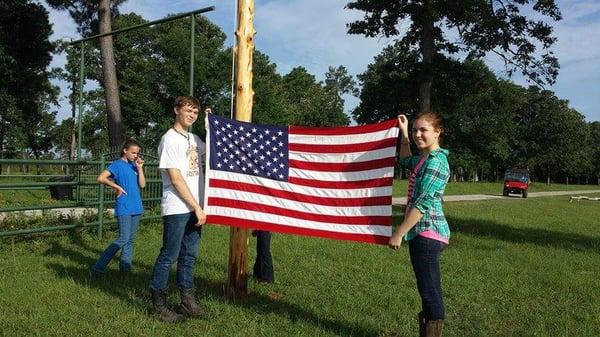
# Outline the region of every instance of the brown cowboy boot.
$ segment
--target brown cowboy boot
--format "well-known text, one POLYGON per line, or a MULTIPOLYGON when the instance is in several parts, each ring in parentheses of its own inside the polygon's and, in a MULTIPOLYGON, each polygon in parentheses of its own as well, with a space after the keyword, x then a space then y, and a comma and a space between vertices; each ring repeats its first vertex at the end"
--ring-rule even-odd
POLYGON ((171 323, 179 322, 185 320, 185 316, 178 314, 170 309, 167 305, 167 289, 157 290, 151 289, 153 306, 155 315, 160 321, 171 323))
POLYGON ((441 337, 443 328, 444 322, 443 320, 434 320, 430 321, 427 321, 425 327, 425 337, 441 337))
POLYGON ((205 316, 205 314, 201 307, 197 303, 195 297, 195 291, 194 287, 189 289, 180 289, 181 297, 181 304, 179 307, 179 311, 184 314, 191 317, 200 317, 205 316))

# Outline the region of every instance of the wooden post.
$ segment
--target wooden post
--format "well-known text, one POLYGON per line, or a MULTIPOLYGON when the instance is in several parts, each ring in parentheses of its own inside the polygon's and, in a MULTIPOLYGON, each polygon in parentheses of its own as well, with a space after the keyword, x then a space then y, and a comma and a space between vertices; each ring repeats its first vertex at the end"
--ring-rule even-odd
MULTIPOLYGON (((238 21, 238 26, 236 32, 237 49, 235 55, 236 94, 235 119, 242 121, 251 122, 253 98, 254 93, 252 89, 253 69, 254 36, 256 32, 253 26, 254 14, 254 0, 239 0, 237 9, 238 21)), ((232 227, 230 231, 230 240, 228 270, 227 293, 230 298, 235 299, 247 294, 248 240, 248 230, 242 228, 232 227)))

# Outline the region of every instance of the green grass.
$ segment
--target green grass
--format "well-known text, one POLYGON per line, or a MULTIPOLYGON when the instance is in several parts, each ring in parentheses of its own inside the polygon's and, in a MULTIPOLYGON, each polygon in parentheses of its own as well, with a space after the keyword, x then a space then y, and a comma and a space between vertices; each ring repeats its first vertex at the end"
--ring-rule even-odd
MULTIPOLYGON (((67 201, 55 200, 50 197, 50 193, 48 189, 38 189, 36 190, 0 190, 0 204, 3 207, 13 207, 37 205, 65 204, 73 201, 67 201)), ((502 182, 480 182, 476 183, 468 182, 450 182, 447 187, 445 193, 447 195, 482 194, 488 194, 501 195, 502 191, 502 182)), ((553 184, 549 185, 537 182, 530 185, 530 192, 551 191, 595 190, 600 190, 600 186, 596 185, 575 185, 553 184)), ((405 196, 407 188, 407 180, 403 180, 395 179, 393 185, 393 196, 398 197, 405 196)), ((0 187, 5 183, 12 183, 21 182, 24 180, 17 178, 9 178, 0 176, 0 187)), ((160 195, 160 191, 153 187, 152 190, 146 189, 144 194, 150 196, 160 195)), ((92 186, 83 188, 90 191, 88 196, 93 196, 97 193, 95 187, 92 186)), ((47 181, 47 179, 40 178, 36 180, 32 177, 33 181, 47 181)))
MULTIPOLYGON (((273 246, 277 283, 271 286, 249 282, 250 296, 233 304, 223 296, 226 279, 229 229, 210 225, 204 228, 195 279, 201 300, 211 313, 209 320, 192 320, 176 325, 160 323, 151 317, 147 290, 153 263, 160 247, 161 233, 160 224, 144 224, 140 229, 134 253, 134 273, 124 277, 117 272, 118 263, 114 261, 104 279, 90 280, 87 270, 116 233, 109 233, 109 238, 98 242, 92 234, 73 232, 59 236, 15 242, 9 239, 0 240, 0 323, 2 334, 9 336, 50 335, 61 336, 104 336, 108 335, 157 336, 377 336, 394 332, 401 336, 416 336, 417 325, 415 317, 420 305, 406 247, 397 252, 381 246, 275 234, 273 246)), ((513 198, 492 201, 448 203, 445 207, 453 232, 451 244, 442 257, 443 284, 447 313, 445 336, 600 336, 600 307, 597 302, 600 297, 600 203, 593 201, 569 202, 567 197, 525 199, 513 198)), ((254 256, 253 243, 250 239, 250 264, 254 256)), ((172 290, 171 302, 177 300, 172 290)))
POLYGON ((48 190, 42 190, 39 189, 35 190, 0 190, 0 204, 3 207, 9 207, 14 206, 14 207, 34 205, 47 205, 63 203, 62 201, 52 199, 48 190))
MULTIPOLYGON (((502 182, 479 182, 475 183, 471 182, 449 182, 445 191, 445 195, 458 195, 481 194, 486 194, 501 195, 503 186, 502 182)), ((600 190, 600 185, 578 185, 552 184, 548 185, 541 182, 536 182, 531 184, 530 185, 529 192, 562 191, 589 190, 600 190)), ((407 180, 402 180, 394 179, 393 194, 396 197, 405 196, 407 189, 407 180)))

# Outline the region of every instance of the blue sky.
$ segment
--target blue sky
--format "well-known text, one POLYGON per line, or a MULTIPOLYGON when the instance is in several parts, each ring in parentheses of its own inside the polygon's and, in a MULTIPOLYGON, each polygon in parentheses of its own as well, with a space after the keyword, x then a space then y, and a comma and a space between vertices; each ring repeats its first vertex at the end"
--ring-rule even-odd
MULTIPOLYGON (((345 24, 362 17, 361 13, 344 9, 348 0, 256 0, 255 9, 256 47, 277 64, 279 73, 286 73, 294 67, 302 66, 321 79, 329 66, 344 65, 352 75, 362 73, 377 54, 392 41, 384 38, 369 38, 346 34, 345 24)), ((548 89, 553 90, 560 98, 569 100, 571 106, 584 115, 588 121, 600 121, 600 1, 585 0, 581 1, 562 1, 558 2, 564 19, 554 24, 557 41, 553 49, 561 65, 560 73, 556 84, 548 89)), ((216 10, 205 15, 220 27, 228 36, 227 44, 231 45, 234 28, 235 10, 235 0, 200 1, 184 0, 128 0, 121 8, 122 13, 135 12, 150 20, 158 19, 172 13, 179 13, 214 5, 216 10)), ((73 22, 66 12, 59 12, 49 9, 54 32, 51 39, 79 39, 73 22)), ((497 57, 489 56, 485 61, 500 76, 505 76, 504 69, 497 57)), ((62 119, 70 115, 68 103, 63 99, 58 118, 62 119)), ((350 111, 358 102, 357 98, 347 97, 346 110, 350 111)), ((63 66, 65 61, 63 56, 55 56, 52 66, 63 66)), ((528 85, 522 77, 512 78, 517 84, 528 85)), ((56 83, 62 86, 62 96, 67 95, 64 84, 56 83)), ((401 23, 400 29, 405 28, 408 23, 401 23)))

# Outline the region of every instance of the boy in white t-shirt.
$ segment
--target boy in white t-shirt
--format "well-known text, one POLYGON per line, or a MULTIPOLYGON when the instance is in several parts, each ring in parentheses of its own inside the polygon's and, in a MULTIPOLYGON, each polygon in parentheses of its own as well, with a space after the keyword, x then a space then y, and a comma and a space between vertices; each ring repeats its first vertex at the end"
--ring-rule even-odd
POLYGON ((161 321, 170 322, 182 321, 187 316, 203 316, 203 311, 195 301, 194 269, 201 236, 201 225, 206 222, 206 216, 201 205, 204 199, 204 180, 201 161, 206 155, 206 145, 200 138, 188 130, 198 118, 199 103, 196 98, 189 96, 179 96, 175 101, 173 111, 175 119, 173 126, 162 137, 158 148, 159 164, 162 180, 162 193, 161 210, 163 221, 163 244, 154 266, 150 287, 155 313, 161 321), (167 306, 168 280, 171 265, 177 260, 176 282, 181 294, 181 303, 177 314, 167 306))

